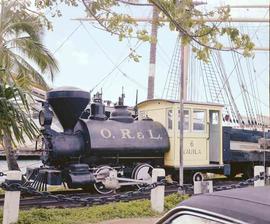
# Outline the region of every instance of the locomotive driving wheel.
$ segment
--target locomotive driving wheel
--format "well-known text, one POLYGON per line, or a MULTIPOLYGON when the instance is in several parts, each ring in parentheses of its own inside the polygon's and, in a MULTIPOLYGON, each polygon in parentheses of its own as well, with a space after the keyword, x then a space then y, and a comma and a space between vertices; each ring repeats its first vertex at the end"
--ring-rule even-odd
MULTIPOLYGON (((152 165, 145 163, 141 163, 143 164, 139 164, 133 169, 132 174, 132 178, 136 180, 141 180, 146 182, 146 185, 147 184, 151 184, 152 180, 152 174, 153 166, 150 166, 152 165)), ((140 188, 145 185, 145 184, 138 184, 137 187, 140 188)))
MULTIPOLYGON (((103 185, 102 181, 97 181, 94 185, 94 189, 99 193, 104 195, 109 194, 113 192, 113 190, 111 189, 106 188, 104 184, 103 185)), ((113 170, 113 168, 109 166, 99 166, 97 170, 96 170, 94 175, 97 177, 100 176, 104 175, 102 174, 104 173, 108 173, 108 172, 113 170)))

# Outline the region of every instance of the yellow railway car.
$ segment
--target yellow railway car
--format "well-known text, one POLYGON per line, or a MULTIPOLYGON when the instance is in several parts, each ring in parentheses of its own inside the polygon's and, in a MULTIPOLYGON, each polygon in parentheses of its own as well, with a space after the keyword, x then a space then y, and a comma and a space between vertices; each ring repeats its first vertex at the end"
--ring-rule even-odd
MULTIPOLYGON (((213 172, 219 173, 223 172, 222 139, 222 113, 223 105, 210 103, 184 102, 184 156, 183 160, 185 173, 189 170, 193 173, 198 171, 213 172)), ((175 170, 179 168, 180 153, 179 141, 180 133, 179 129, 180 125, 179 118, 180 118, 179 101, 159 99, 150 100, 144 101, 138 104, 138 119, 150 118, 161 123, 167 130, 170 142, 170 150, 165 154, 164 161, 165 167, 175 170)))

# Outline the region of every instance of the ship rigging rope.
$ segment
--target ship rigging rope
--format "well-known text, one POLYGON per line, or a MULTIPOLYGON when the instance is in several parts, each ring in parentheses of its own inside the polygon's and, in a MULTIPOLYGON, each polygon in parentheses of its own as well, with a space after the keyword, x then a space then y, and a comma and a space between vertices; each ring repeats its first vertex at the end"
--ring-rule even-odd
MULTIPOLYGON (((249 84, 251 91, 252 95, 258 97, 259 92, 255 91, 258 90, 258 84, 256 81, 256 79, 253 80, 253 76, 257 77, 256 76, 256 71, 254 65, 254 60, 249 58, 246 58, 246 64, 249 77, 249 84), (251 66, 251 62, 252 64, 252 69, 251 66)), ((262 111, 260 103, 258 106, 258 101, 254 98, 252 98, 253 100, 254 109, 256 114, 255 115, 257 120, 260 126, 263 123, 262 118, 262 111)), ((250 33, 248 28, 247 26, 246 32, 249 33, 250 33)), ((244 30, 244 27, 243 28, 244 30)))
POLYGON ((170 65, 170 61, 169 63, 168 58, 170 57, 168 53, 164 50, 159 41, 157 41, 158 48, 159 48, 164 55, 165 56, 161 56, 162 58, 163 63, 167 65, 168 67, 170 65))
POLYGON ((247 118, 248 120, 248 124, 251 124, 252 116, 250 110, 249 111, 248 99, 247 97, 245 85, 241 75, 241 69, 240 64, 241 66, 240 57, 237 57, 233 52, 232 55, 233 63, 236 64, 236 74, 238 82, 240 89, 243 94, 242 95, 243 102, 246 113, 247 118), (237 63, 238 62, 240 63, 237 63))
MULTIPOLYGON (((263 125, 265 124, 264 117, 262 113, 262 108, 260 104, 260 112, 262 125, 263 125)), ((267 67, 261 72, 258 74, 257 75, 255 81, 258 81, 256 80, 258 76, 259 79, 261 77, 259 76, 265 72, 263 71, 266 70, 268 67, 268 74, 269 72, 269 68, 267 64, 267 67)), ((260 95, 258 85, 256 85, 257 95, 260 100, 260 95)), ((268 89, 269 94, 270 92, 269 86, 265 88, 268 89)), ((269 104, 269 108, 270 110, 270 106, 269 104)), ((261 83, 265 84, 264 82, 261 83)), ((253 65, 254 67, 254 64, 253 65)), ((270 96, 269 97, 270 99, 270 96)))
MULTIPOLYGON (((253 78, 252 78, 254 74, 257 74, 253 71, 252 73, 251 64, 251 63, 249 59, 246 59, 246 63, 249 77, 249 85, 251 89, 251 93, 257 97, 257 92, 255 91, 255 87, 257 87, 257 82, 253 82, 253 78)), ((257 120, 260 125, 262 123, 261 119, 259 106, 257 100, 254 99, 256 98, 252 98, 253 100, 254 109, 255 111, 257 120)))
MULTIPOLYGON (((172 93, 169 97, 169 91, 174 91, 174 89, 170 89, 170 85, 172 85, 175 83, 172 83, 174 78, 177 76, 180 76, 179 70, 180 62, 179 64, 180 58, 180 53, 179 55, 180 47, 179 49, 180 43, 180 34, 178 34, 173 52, 170 63, 168 72, 167 73, 166 79, 162 94, 162 98, 166 97, 164 98, 166 99, 171 98, 172 93), (178 61, 178 64, 176 65, 175 66, 175 61, 178 61), (166 90, 166 95, 164 95, 165 93, 166 90)), ((179 83, 176 84, 179 85, 179 83)), ((175 88, 175 85, 174 86, 175 88)))
POLYGON ((53 54, 54 56, 65 44, 73 35, 81 26, 81 24, 80 24, 76 27, 75 28, 63 41, 54 51, 53 54))
MULTIPOLYGON (((251 93, 250 92, 246 92, 247 90, 242 88, 240 85, 240 89, 241 88, 243 93, 241 93, 241 95, 244 94, 243 99, 245 106, 247 114, 248 115, 250 116, 250 120, 253 120, 254 118, 254 112, 252 112, 252 107, 250 102, 250 98, 249 95, 251 95, 251 93), (252 115, 253 113, 253 117, 252 115), (248 95, 248 98, 247 96, 248 95)), ((240 66, 241 68, 240 62, 241 64, 241 59, 244 57, 239 57, 239 55, 236 56, 238 56, 237 61, 237 63, 235 58, 234 56, 234 61, 235 65, 230 74, 224 81, 223 87, 221 88, 219 94, 218 94, 219 96, 224 88, 225 90, 226 85, 229 81, 229 79, 232 75, 235 70, 239 72, 236 74, 239 74, 240 69, 241 70, 240 66)), ((260 24, 257 28, 253 36, 254 37, 258 31, 261 24, 260 22, 260 24)), ((256 95, 252 94, 252 95, 253 98, 258 100, 259 96, 258 99, 256 95)), ((240 74, 240 77, 238 76, 238 79, 243 80, 242 76, 240 74)), ((268 14, 266 13, 264 17, 268 14)), ((260 113, 261 115, 262 117, 262 113, 260 113)))
MULTIPOLYGON (((221 88, 220 93, 224 87, 224 84, 228 82, 229 82, 229 80, 233 73, 236 68, 236 65, 234 65, 234 66, 229 75, 229 77, 228 75, 225 81, 224 80, 223 88, 221 88)), ((257 27, 257 28, 251 37, 252 40, 255 36, 256 36, 258 31, 259 31, 260 27, 264 25, 263 24, 261 21, 258 26, 257 27)), ((264 15, 263 18, 265 18, 269 12, 269 8, 264 15)), ((240 57, 239 61, 240 60, 244 57, 240 57)), ((239 63, 239 62, 240 61, 236 62, 239 63)))
MULTIPOLYGON (((113 73, 116 69, 127 79, 138 86, 139 87, 144 90, 147 91, 147 88, 141 84, 137 81, 132 78, 120 69, 119 66, 123 63, 119 62, 121 63, 117 65, 116 64, 108 54, 105 50, 99 43, 91 34, 90 32, 82 22, 81 20, 80 22, 90 38, 91 38, 91 40, 95 42, 95 43, 98 47, 103 53, 110 62, 115 66, 113 70, 106 75, 100 82, 91 89, 91 92, 98 86, 113 73)), ((137 42, 134 50, 137 50, 141 44, 144 42, 138 41, 137 42)), ((123 62, 127 59, 128 59, 130 54, 126 57, 125 57, 123 62)))
MULTIPOLYGON (((261 74, 263 74, 266 69, 268 68, 268 74, 269 72, 269 65, 266 66, 263 70, 258 73, 260 74, 258 74, 256 69, 255 68, 254 62, 252 59, 252 65, 255 77, 254 81, 256 82, 256 88, 255 92, 257 93, 257 96, 260 100, 260 94, 258 86, 258 82, 257 78, 260 78, 261 74)), ((260 104, 259 110, 260 108, 261 124, 262 125, 266 124, 265 123, 264 118, 262 111, 262 107, 260 103, 259 106, 260 104)), ((256 37, 259 41, 257 34, 256 33, 256 37)), ((269 87, 269 86, 265 89, 268 89, 270 92, 269 87)), ((262 82, 260 82, 264 84, 266 83, 262 82)), ((269 54, 268 52, 268 56, 269 58, 269 54)), ((269 13, 269 10, 268 11, 269 13)), ((253 84, 253 81, 252 82, 253 84)))
POLYGON ((246 91, 250 94, 249 95, 255 99, 259 102, 261 103, 261 105, 265 106, 267 109, 268 107, 269 109, 270 105, 264 102, 259 98, 258 98, 250 93, 247 89, 246 91))
MULTIPOLYGON (((209 102, 208 99, 206 87, 206 83, 204 75, 203 74, 202 79, 203 83, 205 92, 206 101, 209 102)), ((202 62, 201 60, 200 63, 200 70, 203 71, 202 62)))
MULTIPOLYGON (((95 90, 93 89, 95 89, 105 80, 116 70, 119 70, 119 66, 125 62, 130 56, 130 52, 127 56, 122 59, 119 63, 114 66, 112 70, 99 81, 91 90, 91 92, 95 90)), ((143 42, 140 42, 135 48, 135 50, 139 48, 143 42)))
MULTIPOLYGON (((242 92, 243 100, 246 110, 248 118, 248 121, 249 125, 256 125, 257 123, 255 116, 256 118, 256 116, 253 109, 254 101, 253 104, 252 104, 250 95, 248 89, 248 87, 243 70, 243 69, 241 61, 237 66, 238 66, 236 72, 240 88, 242 92)), ((247 66, 247 73, 249 73, 249 78, 251 76, 248 65, 246 64, 247 66)), ((234 61, 236 57, 240 57, 239 56, 232 53, 233 59, 234 61)), ((245 61, 247 62, 247 58, 245 61)), ((253 86, 254 85, 250 86, 253 87, 253 86)))
MULTIPOLYGON (((266 102, 261 101, 260 96, 257 96, 249 92, 249 93, 253 99, 260 103, 259 106, 260 104, 260 114, 263 120, 263 118, 261 106, 262 105, 263 105, 268 108, 270 106, 267 104, 264 103, 266 102)), ((256 75, 252 81, 251 79, 251 83, 255 83, 257 79, 259 79, 262 74, 264 74, 264 72, 268 67, 269 66, 265 67, 266 68, 262 69, 262 71, 257 74, 256 75)), ((241 95, 242 97, 243 92, 242 92, 237 96, 235 98, 236 101, 241 95)), ((255 86, 258 88, 258 85, 255 86)), ((248 91, 247 88, 246 91, 248 91)), ((264 121, 263 122, 264 124, 264 121)))
MULTIPOLYGON (((228 105, 229 106, 229 110, 227 106, 227 114, 231 116, 232 120, 234 123, 238 123, 239 121, 239 120, 236 114, 238 110, 238 108, 234 108, 233 103, 234 99, 233 99, 229 83, 226 83, 226 88, 224 88, 224 90, 226 97, 226 101, 224 96, 224 103, 228 105)), ((213 61, 217 69, 217 74, 219 75, 221 82, 226 79, 226 74, 223 62, 221 59, 221 57, 220 52, 215 51, 211 53, 211 54, 213 61)), ((240 122, 242 122, 241 120, 240 122)), ((217 96, 218 98, 218 95, 217 96)))
MULTIPOLYGON (((264 124, 264 118, 262 114, 262 111, 261 104, 258 105, 260 105, 259 109, 260 107, 260 112, 259 114, 261 118, 261 124, 264 124)), ((268 68, 264 68, 266 69, 262 69, 264 70, 256 76, 255 77, 252 81, 252 83, 256 81, 256 79, 260 77, 261 75, 262 73, 263 75, 263 71, 264 71, 268 68)), ((255 100, 260 103, 263 102, 259 100, 260 98, 260 96, 253 97, 255 96, 253 95, 251 95, 254 99, 255 100)), ((240 94, 239 92, 239 95, 235 97, 235 101, 236 100, 242 95, 242 91, 240 94)), ((269 106, 266 104, 262 104, 267 107, 269 106)), ((256 85, 257 87, 258 89, 258 85, 256 85)))
MULTIPOLYGON (((90 32, 82 22, 80 20, 80 22, 90 38, 91 38, 91 40, 95 42, 95 43, 100 49, 106 57, 114 66, 114 68, 97 83, 91 90, 91 93, 95 89, 102 83, 116 70, 117 70, 126 78, 134 83, 138 86, 143 89, 146 89, 146 87, 145 87, 138 82, 133 79, 120 69, 119 66, 125 61, 129 58, 130 54, 130 53, 124 58, 123 59, 119 64, 116 64, 107 53, 105 50, 99 43, 91 34, 90 32)), ((138 41, 135 46, 134 50, 136 50, 140 47, 143 42, 139 41, 138 41)))
MULTIPOLYGON (((210 59, 208 63, 201 61, 200 62, 200 69, 201 67, 203 81, 205 94, 206 99, 208 102, 208 93, 211 99, 211 102, 220 103, 224 104, 225 106, 226 113, 229 114, 228 107, 227 109, 227 104, 224 97, 222 93, 221 92, 220 97, 217 97, 218 91, 220 88, 220 83, 217 77, 217 70, 215 67, 213 55, 211 52, 209 58, 210 59)), ((191 69, 194 70, 192 67, 196 67, 194 66, 192 64, 191 69)))
MULTIPOLYGON (((231 109, 231 113, 235 120, 244 124, 232 94, 229 84, 229 78, 236 72, 239 84, 241 91, 240 95, 242 95, 243 101, 249 124, 253 126, 257 125, 258 120, 261 124, 263 118, 262 113, 261 104, 258 105, 259 94, 257 82, 255 84, 252 80, 252 76, 257 72, 253 68, 253 74, 251 67, 251 61, 254 68, 254 61, 247 59, 246 62, 247 69, 250 86, 251 91, 248 90, 247 81, 244 75, 243 68, 241 61, 242 57, 238 55, 236 57, 236 52, 232 52, 232 57, 235 65, 228 77, 224 69, 223 73, 222 71, 223 75, 219 73, 221 81, 224 81, 223 85, 218 94, 214 88, 210 94, 210 96, 215 93, 216 97, 215 101, 219 101, 218 95, 223 98, 222 90, 224 89, 228 102, 227 104, 223 99, 225 105, 229 105, 231 109)), ((190 67, 190 77, 189 84, 191 88, 189 92, 189 97, 193 98, 193 88, 191 80, 193 76, 191 74, 193 74, 191 71, 195 67, 190 64, 189 67, 190 67)), ((203 75, 203 80, 206 100, 208 100, 208 95, 206 92, 206 81, 203 75)), ((222 65, 217 62, 219 58, 216 58, 216 68, 217 66, 221 72, 222 70, 222 65)), ((257 33, 262 23, 260 23, 252 37, 258 34, 257 33)), ((169 73, 168 72, 166 81, 165 86, 166 88, 168 79, 173 77, 169 77, 169 73)), ((164 87, 163 92, 163 96, 166 89, 164 87)), ((200 65, 202 69, 202 64, 200 61, 200 65)), ((265 17, 268 12, 266 12, 265 17)), ((207 84, 209 85, 209 80, 207 84)), ((173 63, 171 60, 171 64, 173 63)))

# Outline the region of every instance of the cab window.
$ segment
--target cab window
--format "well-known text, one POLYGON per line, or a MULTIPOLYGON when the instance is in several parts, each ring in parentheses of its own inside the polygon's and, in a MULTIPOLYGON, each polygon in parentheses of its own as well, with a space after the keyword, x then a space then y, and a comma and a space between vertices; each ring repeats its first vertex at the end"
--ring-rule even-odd
MULTIPOLYGON (((189 131, 190 129, 190 124, 189 120, 190 114, 189 110, 185 109, 184 112, 184 125, 183 127, 184 131, 189 131)), ((180 110, 178 110, 178 130, 180 130, 180 110)))
POLYGON ((172 129, 173 127, 173 113, 172 109, 168 109, 167 112, 167 127, 168 129, 172 129))
POLYGON ((205 111, 203 110, 193 110, 193 120, 192 118, 193 122, 192 121, 193 125, 193 131, 195 131, 204 132, 205 130, 205 111))

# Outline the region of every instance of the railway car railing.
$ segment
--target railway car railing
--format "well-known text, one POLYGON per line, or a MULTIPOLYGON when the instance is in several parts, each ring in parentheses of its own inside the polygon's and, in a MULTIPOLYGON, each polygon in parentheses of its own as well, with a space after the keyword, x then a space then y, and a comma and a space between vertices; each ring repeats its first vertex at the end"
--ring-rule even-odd
POLYGON ((162 212, 164 208, 164 204, 165 186, 174 186, 177 192, 192 194, 205 193, 213 191, 220 191, 246 187, 251 185, 260 186, 265 183, 270 183, 270 168, 267 168, 267 172, 261 172, 261 167, 258 173, 252 178, 234 184, 218 186, 214 186, 207 181, 200 180, 201 186, 197 183, 193 185, 184 185, 184 187, 179 186, 178 182, 172 181, 168 182, 165 178, 165 173, 164 169, 153 169, 152 183, 141 187, 136 190, 122 193, 104 196, 99 196, 95 197, 91 196, 88 197, 72 196, 61 194, 55 194, 45 191, 39 191, 32 187, 24 186, 21 180, 22 176, 20 171, 10 171, 6 174, 0 171, 0 176, 6 176, 5 182, 1 183, 0 186, 5 192, 5 197, 3 213, 3 224, 9 224, 18 222, 20 195, 21 193, 25 193, 31 195, 63 202, 74 203, 91 206, 104 204, 112 202, 129 201, 140 196, 144 196, 151 191, 151 206, 154 211, 162 212))

